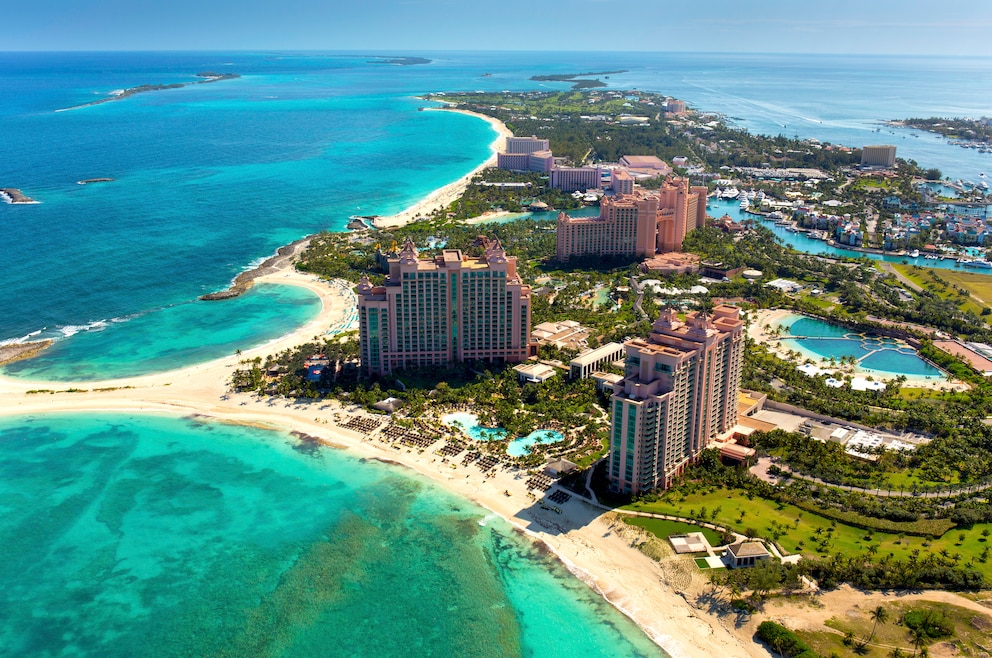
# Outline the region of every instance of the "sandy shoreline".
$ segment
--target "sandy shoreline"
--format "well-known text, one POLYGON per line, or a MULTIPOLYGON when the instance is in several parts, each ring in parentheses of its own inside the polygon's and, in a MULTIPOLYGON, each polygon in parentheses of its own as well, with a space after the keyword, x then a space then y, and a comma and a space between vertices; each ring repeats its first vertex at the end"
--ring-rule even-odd
POLYGON ((271 354, 308 341, 348 314, 352 302, 340 288, 294 270, 287 259, 280 271, 260 277, 255 281, 305 286, 321 296, 322 309, 316 319, 294 332, 241 354, 168 372, 97 382, 45 382, 0 378, 0 416, 53 413, 102 412, 193 414, 223 422, 246 424, 301 433, 362 456, 400 464, 504 518, 532 538, 547 545, 569 569, 627 615, 672 656, 690 658, 767 655, 759 646, 735 636, 717 617, 691 607, 676 590, 664 584, 664 567, 631 546, 631 538, 615 531, 603 516, 603 510, 574 498, 561 506, 563 514, 540 508, 528 494, 526 478, 505 470, 488 477, 475 466, 445 464, 438 455, 394 448, 334 424, 335 413, 341 422, 355 412, 334 401, 307 403, 230 392, 226 384, 239 361, 271 354), (27 393, 31 390, 47 389, 56 393, 27 393), (57 393, 72 388, 86 392, 57 393))
POLYGON ((372 222, 375 228, 387 228, 403 226, 422 216, 428 215, 438 207, 447 207, 462 195, 472 178, 484 169, 495 165, 497 153, 505 143, 505 138, 513 135, 503 122, 489 116, 469 111, 445 107, 429 108, 423 111, 439 111, 454 112, 480 118, 490 124, 497 133, 497 137, 491 144, 491 156, 468 174, 449 184, 436 190, 417 203, 394 215, 376 217, 372 222))

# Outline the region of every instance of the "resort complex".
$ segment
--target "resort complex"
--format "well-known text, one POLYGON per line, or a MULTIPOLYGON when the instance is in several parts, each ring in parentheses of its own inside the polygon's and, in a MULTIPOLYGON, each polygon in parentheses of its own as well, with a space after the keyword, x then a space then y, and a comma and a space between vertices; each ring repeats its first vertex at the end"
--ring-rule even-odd
POLYGON ((412 241, 407 240, 397 258, 388 260, 389 273, 384 285, 375 286, 364 276, 357 287, 360 328, 360 348, 362 368, 369 374, 384 374, 408 368, 439 366, 460 361, 519 362, 527 359, 530 341, 530 288, 523 284, 517 273, 515 258, 507 256, 498 238, 487 244, 483 257, 470 258, 458 250, 446 249, 433 258, 420 258, 412 241))
POLYGON ((608 472, 611 486, 615 491, 636 495, 655 489, 667 488, 689 463, 700 455, 710 441, 736 424, 744 342, 743 322, 737 307, 717 306, 711 314, 701 311, 689 313, 682 322, 673 309, 664 309, 647 339, 633 339, 625 343, 626 359, 624 378, 615 385, 611 403, 610 447, 608 472))
MULTIPOLYGON (((129 606, 118 612, 105 601, 143 601, 153 643, 186 655, 312 654, 327 646, 359 647, 354 654, 551 655, 794 658, 989 655, 992 570, 992 200, 982 183, 953 182, 896 155, 894 145, 853 148, 806 138, 752 133, 667 95, 614 87, 628 71, 535 75, 530 86, 499 58, 408 69, 431 60, 351 58, 326 74, 308 56, 294 67, 294 93, 324 109, 326 88, 312 92, 313 79, 383 75, 375 120, 416 158, 393 158, 375 130, 364 131, 365 94, 343 102, 348 138, 334 156, 346 164, 377 161, 375 185, 320 206, 298 224, 310 232, 199 302, 134 314, 80 311, 80 317, 115 318, 16 333, 0 344, 0 478, 11 545, 0 636, 19 655, 99 654, 109 638, 145 642, 129 606), (436 69, 468 91, 428 94, 420 114, 396 90, 425 83, 436 69)), ((43 203, 1 205, 14 231, 103 198, 133 202, 137 175, 82 180, 68 191, 14 180, 43 203)), ((54 317, 81 302, 74 290, 47 285, 53 305, 26 285, 20 303, 39 304, 54 317)), ((135 104, 124 95, 110 110, 82 110, 45 124, 116 121, 135 104)), ((218 282, 247 257, 208 253, 218 282)), ((263 97, 280 74, 253 75, 237 83, 263 97)), ((158 131, 184 154, 200 148, 181 131, 158 131)), ((229 174, 251 175, 238 193, 256 194, 258 166, 238 167, 229 174)), ((209 166, 198 162, 177 180, 199 184, 209 166)), ((288 94, 293 120, 313 121, 288 94)), ((991 138, 972 120, 975 141, 991 138)))

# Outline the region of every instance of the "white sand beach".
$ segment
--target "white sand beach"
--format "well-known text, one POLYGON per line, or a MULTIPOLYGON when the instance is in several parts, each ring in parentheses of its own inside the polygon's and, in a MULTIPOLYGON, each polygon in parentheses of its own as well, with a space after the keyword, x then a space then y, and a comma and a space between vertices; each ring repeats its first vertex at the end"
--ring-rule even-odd
MULTIPOLYGON (((545 543, 574 573, 638 623, 665 651, 678 658, 708 658, 712 656, 767 656, 766 652, 747 637, 734 635, 731 615, 724 619, 691 605, 666 577, 666 568, 630 545, 637 538, 624 528, 613 528, 603 510, 574 498, 561 506, 562 514, 540 508, 527 491, 526 476, 506 470, 488 476, 473 465, 454 465, 435 454, 392 446, 337 425, 358 412, 331 401, 310 403, 231 392, 226 383, 240 360, 271 354, 312 339, 349 314, 352 302, 337 283, 331 285, 296 271, 286 262, 281 270, 256 280, 304 286, 320 295, 324 307, 317 318, 295 332, 244 353, 169 372, 102 382, 42 382, 0 378, 0 416, 59 412, 114 412, 196 414, 228 422, 304 432, 332 445, 371 458, 386 460, 408 467, 508 520, 535 540, 545 543), (27 393, 33 389, 49 389, 56 393, 27 393), (58 393, 74 387, 86 392, 58 393)), ((692 588, 696 592, 703 586, 701 575, 695 573, 692 588)))
POLYGON ((496 154, 505 144, 505 138, 514 136, 504 123, 492 117, 470 111, 443 107, 444 108, 429 108, 424 111, 439 111, 454 112, 476 117, 487 121, 497 133, 497 137, 491 145, 492 156, 467 174, 455 181, 434 191, 422 200, 395 215, 378 217, 372 222, 376 228, 386 228, 402 226, 411 222, 420 217, 428 215, 438 207, 447 207, 461 196, 474 176, 484 169, 494 166, 496 162, 496 154))

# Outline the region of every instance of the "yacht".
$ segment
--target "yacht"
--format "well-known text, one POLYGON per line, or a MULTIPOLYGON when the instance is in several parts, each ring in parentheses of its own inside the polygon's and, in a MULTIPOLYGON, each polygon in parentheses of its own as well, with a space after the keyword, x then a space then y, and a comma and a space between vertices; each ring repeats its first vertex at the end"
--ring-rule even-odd
POLYGON ((977 259, 964 264, 968 267, 983 269, 992 269, 992 262, 982 259, 977 259))
POLYGON ((736 187, 725 188, 721 197, 721 198, 726 199, 733 199, 738 197, 739 193, 736 187))
POLYGON ((907 255, 911 258, 917 258, 921 255, 918 249, 912 249, 907 255))
POLYGON ((749 209, 750 205, 749 201, 746 198, 740 202, 739 206, 740 210, 744 210, 745 211, 749 209))

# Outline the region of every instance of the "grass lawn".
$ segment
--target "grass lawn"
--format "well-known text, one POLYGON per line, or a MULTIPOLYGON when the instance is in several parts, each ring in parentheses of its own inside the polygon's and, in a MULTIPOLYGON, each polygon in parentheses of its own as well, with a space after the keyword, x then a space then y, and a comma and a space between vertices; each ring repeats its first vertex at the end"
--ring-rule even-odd
MULTIPOLYGON (((932 641, 954 641, 960 643, 965 655, 978 655, 979 647, 988 644, 992 626, 992 621, 965 608, 947 604, 922 602, 895 602, 884 606, 888 614, 888 621, 877 625, 874 637, 864 656, 888 657, 893 647, 900 647, 908 657, 913 654, 913 647, 908 628, 900 623, 904 614, 912 610, 931 610, 943 614, 954 626, 954 636, 932 641)), ((872 632, 873 623, 867 610, 850 613, 840 618, 836 617, 826 620, 825 625, 840 632, 798 632, 802 639, 821 655, 830 655, 833 651, 840 655, 851 655, 852 649, 843 645, 843 635, 849 632, 859 639, 866 639, 872 632)))
POLYGON ((913 282, 937 293, 942 299, 953 299, 964 310, 969 310, 979 315, 983 308, 992 307, 992 276, 965 271, 924 268, 911 265, 893 264, 894 268, 913 282), (972 295, 962 301, 954 287, 956 286, 966 290, 972 295), (939 290, 940 283, 932 277, 936 277, 948 284, 945 290, 939 290))
POLYGON ((986 579, 992 581, 992 557, 982 564, 978 558, 986 546, 992 544, 992 533, 988 538, 980 536, 983 529, 992 530, 992 524, 976 524, 973 528, 964 530, 954 529, 925 545, 927 539, 880 532, 871 532, 830 520, 790 505, 783 505, 758 498, 748 499, 744 492, 719 489, 690 495, 680 502, 672 495, 653 503, 639 502, 622 508, 641 511, 698 518, 702 509, 706 507, 708 520, 746 534, 752 534, 775 541, 785 552, 824 557, 837 554, 850 555, 867 554, 869 545, 877 547, 876 557, 892 554, 894 559, 906 559, 914 549, 919 549, 921 558, 930 552, 939 553, 945 549, 949 555, 961 554, 961 565, 974 558, 974 568, 980 571, 986 579), (963 532, 964 540, 958 540, 963 532))
POLYGON ((711 568, 708 564, 705 558, 694 558, 694 561, 697 567, 701 570, 705 570, 711 568))
POLYGON ((701 532, 711 546, 718 546, 722 544, 720 534, 711 529, 683 522, 632 516, 624 519, 627 524, 643 528, 663 540, 667 540, 670 535, 680 535, 695 532, 701 532))

